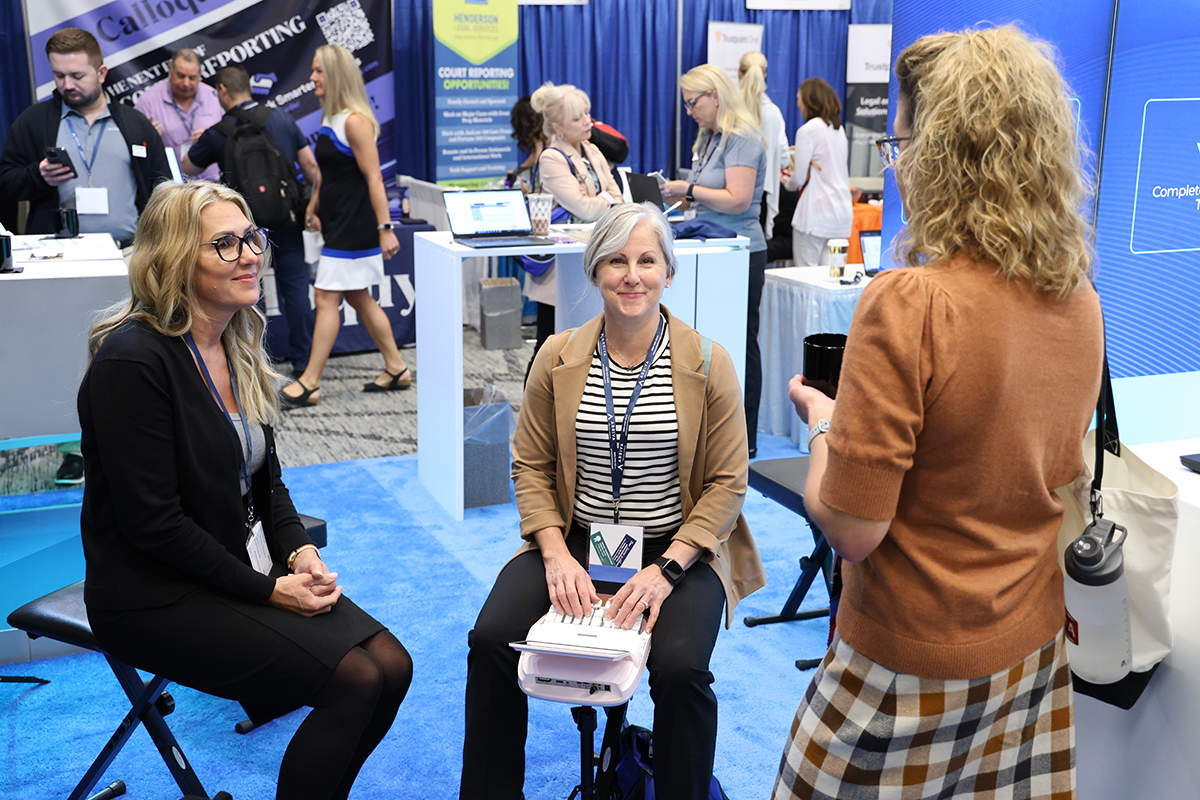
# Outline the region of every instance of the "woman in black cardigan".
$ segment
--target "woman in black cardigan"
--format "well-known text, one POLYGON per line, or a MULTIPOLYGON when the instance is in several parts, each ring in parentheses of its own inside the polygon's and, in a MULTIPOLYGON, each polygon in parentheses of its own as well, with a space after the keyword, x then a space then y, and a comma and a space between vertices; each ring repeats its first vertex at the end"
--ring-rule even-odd
POLYGON ((267 263, 267 231, 255 227, 243 197, 225 187, 205 182, 158 185, 139 221, 130 267, 131 296, 90 330, 90 363, 77 398, 87 476, 81 523, 87 566, 85 597, 92 627, 100 646, 122 661, 209 693, 285 712, 305 704, 314 708, 292 738, 280 766, 277 798, 346 798, 362 764, 388 731, 411 681, 412 661, 398 639, 348 599, 306 535, 281 478, 270 423, 279 415, 271 368, 261 345, 265 320, 258 309, 260 270, 267 263))

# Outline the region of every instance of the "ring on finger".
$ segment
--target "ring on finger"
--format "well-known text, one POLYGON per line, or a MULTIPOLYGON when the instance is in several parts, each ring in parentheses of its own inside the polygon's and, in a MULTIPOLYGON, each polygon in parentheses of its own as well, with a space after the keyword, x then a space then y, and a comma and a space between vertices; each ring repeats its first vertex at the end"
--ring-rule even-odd
POLYGON ((650 606, 651 605, 644 600, 640 600, 639 602, 643 607, 644 610, 649 610, 650 606))

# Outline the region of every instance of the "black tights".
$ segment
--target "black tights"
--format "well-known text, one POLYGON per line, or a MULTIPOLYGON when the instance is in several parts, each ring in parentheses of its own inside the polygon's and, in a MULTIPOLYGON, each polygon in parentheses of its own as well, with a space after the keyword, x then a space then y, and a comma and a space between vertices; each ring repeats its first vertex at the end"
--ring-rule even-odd
POLYGON ((346 799, 363 764, 389 730, 411 683, 413 668, 411 657, 400 642, 388 631, 382 631, 349 651, 325 685, 310 703, 313 709, 295 733, 285 753, 280 769, 276 800, 342 800, 346 799))

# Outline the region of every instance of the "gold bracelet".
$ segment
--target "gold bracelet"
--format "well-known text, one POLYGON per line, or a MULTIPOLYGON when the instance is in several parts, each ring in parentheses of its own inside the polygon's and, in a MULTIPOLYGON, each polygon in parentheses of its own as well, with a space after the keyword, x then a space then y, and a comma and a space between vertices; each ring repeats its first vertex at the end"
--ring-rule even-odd
POLYGON ((290 572, 294 572, 294 565, 297 558, 301 552, 311 549, 311 550, 316 551, 317 549, 316 545, 309 543, 296 548, 289 556, 287 560, 287 567, 290 572))

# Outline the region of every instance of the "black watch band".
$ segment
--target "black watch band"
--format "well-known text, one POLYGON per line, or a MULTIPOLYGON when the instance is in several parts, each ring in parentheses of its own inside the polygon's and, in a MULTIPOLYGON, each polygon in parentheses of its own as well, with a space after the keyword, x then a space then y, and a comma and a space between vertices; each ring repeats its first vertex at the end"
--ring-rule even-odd
POLYGON ((694 201, 693 191, 694 192, 695 183, 690 183, 685 194, 685 199, 690 202, 694 201))
POLYGON ((679 563, 674 560, 664 556, 656 559, 653 563, 659 567, 664 577, 674 586, 678 585, 683 579, 686 573, 684 569, 679 563))

